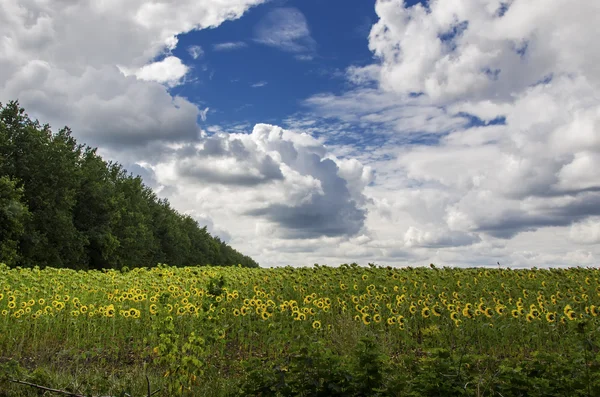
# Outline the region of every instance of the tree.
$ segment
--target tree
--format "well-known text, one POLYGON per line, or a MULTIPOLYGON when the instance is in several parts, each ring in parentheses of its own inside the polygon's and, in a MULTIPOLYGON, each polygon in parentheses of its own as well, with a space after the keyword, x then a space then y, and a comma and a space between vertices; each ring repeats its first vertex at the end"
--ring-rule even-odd
POLYGON ((53 134, 51 127, 32 120, 14 100, 0 108, 0 260, 12 265, 69 267, 77 269, 151 266, 160 262, 179 266, 204 264, 258 266, 252 259, 241 254, 217 238, 213 237, 192 218, 180 214, 144 184, 141 177, 129 174, 119 163, 106 162, 98 155, 96 149, 76 143, 68 126, 53 134))
POLYGON ((26 205, 21 201, 23 193, 22 189, 17 187, 16 182, 3 175, 0 179, 0 263, 4 263, 10 266, 16 264, 19 258, 19 241, 25 230, 24 224, 28 219, 30 215, 26 205))

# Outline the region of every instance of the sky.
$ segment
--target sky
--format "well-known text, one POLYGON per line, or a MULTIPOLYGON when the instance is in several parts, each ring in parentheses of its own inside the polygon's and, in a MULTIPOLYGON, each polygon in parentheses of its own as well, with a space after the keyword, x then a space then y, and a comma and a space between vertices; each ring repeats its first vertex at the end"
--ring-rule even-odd
POLYGON ((29 115, 57 129, 69 125, 78 141, 97 147, 105 159, 119 162, 180 211, 193 217, 211 232, 264 266, 336 265, 354 262, 393 266, 495 266, 512 267, 591 266, 600 265, 600 97, 600 2, 585 0, 433 0, 420 2, 392 0, 124 0, 0 0, 0 102, 18 99, 29 115))

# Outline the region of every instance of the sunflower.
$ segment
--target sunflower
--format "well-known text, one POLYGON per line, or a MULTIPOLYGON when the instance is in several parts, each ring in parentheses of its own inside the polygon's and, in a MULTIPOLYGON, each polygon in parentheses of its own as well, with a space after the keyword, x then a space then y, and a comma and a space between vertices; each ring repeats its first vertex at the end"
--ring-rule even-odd
POLYGON ((381 321, 381 315, 379 313, 375 313, 373 317, 373 321, 377 322, 375 323, 380 323, 381 321))
POLYGON ((371 321, 371 317, 368 313, 364 313, 362 316, 361 321, 362 319, 363 324, 368 325, 369 325, 371 321))
POLYGON ((392 325, 396 324, 397 320, 396 317, 391 317, 387 318, 386 322, 388 325, 392 325))
POLYGON ((568 312, 572 311, 572 309, 571 305, 568 304, 564 307, 563 312, 566 315, 564 316, 568 316, 568 312))
POLYGON ((312 327, 315 329, 320 329, 321 327, 321 322, 318 320, 317 320, 312 323, 312 327))
POLYGON ((552 323, 554 323, 556 320, 556 313, 552 312, 548 312, 545 317, 547 322, 552 323))
POLYGON ((534 318, 535 320, 535 315, 534 317, 531 313, 527 313, 526 317, 526 321, 529 322, 531 322, 534 318))
POLYGON ((518 318, 521 313, 520 312, 518 309, 513 309, 511 312, 512 317, 517 318, 518 318))
POLYGON ((428 307, 424 307, 421 311, 421 314, 423 318, 429 318, 431 313, 430 309, 428 307))
POLYGON ((572 321, 576 319, 577 317, 576 313, 572 310, 568 312, 567 311, 566 316, 567 318, 572 321))

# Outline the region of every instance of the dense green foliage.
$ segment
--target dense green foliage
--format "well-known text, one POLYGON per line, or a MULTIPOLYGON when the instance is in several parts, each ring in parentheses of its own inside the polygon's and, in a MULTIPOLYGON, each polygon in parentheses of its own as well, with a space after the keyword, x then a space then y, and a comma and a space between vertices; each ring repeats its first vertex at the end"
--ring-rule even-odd
POLYGON ((216 237, 212 236, 191 217, 182 215, 175 211, 166 200, 160 199, 142 181, 141 177, 129 174, 118 164, 104 161, 93 148, 77 143, 67 126, 54 134, 49 126, 30 119, 16 101, 4 105, 0 104, 0 261, 12 266, 48 266, 81 269, 119 268, 161 263, 178 266, 193 265, 238 265, 257 267, 257 263, 250 258, 241 254, 216 237))

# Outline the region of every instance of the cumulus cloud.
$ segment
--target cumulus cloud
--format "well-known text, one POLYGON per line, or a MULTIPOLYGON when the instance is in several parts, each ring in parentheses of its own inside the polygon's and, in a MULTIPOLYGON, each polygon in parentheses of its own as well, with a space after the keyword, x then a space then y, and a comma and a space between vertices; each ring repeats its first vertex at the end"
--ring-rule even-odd
POLYGON ((181 62, 179 58, 172 56, 168 56, 162 60, 145 65, 137 70, 132 70, 125 67, 119 67, 119 69, 127 76, 134 74, 139 80, 152 81, 168 85, 170 87, 176 86, 182 83, 182 80, 188 72, 189 68, 181 62))
POLYGON ((208 201, 214 194, 222 205, 222 210, 255 220, 258 229, 252 232, 273 234, 282 239, 298 238, 307 239, 356 235, 363 227, 366 214, 363 190, 374 178, 373 171, 356 161, 338 159, 330 155, 321 143, 307 134, 298 133, 267 124, 257 124, 250 134, 234 133, 218 133, 197 144, 192 144, 177 148, 154 166, 155 179, 164 186, 177 185, 180 193, 177 197, 194 195, 208 201))
POLYGON ((600 16, 600 5, 591 2, 575 10, 564 1, 546 2, 516 0, 503 5, 500 1, 457 0, 452 2, 434 1, 409 7, 401 0, 379 0, 375 6, 379 19, 369 34, 369 46, 378 60, 375 64, 347 69, 347 78, 355 87, 341 94, 322 93, 304 101, 316 117, 338 120, 341 126, 361 126, 346 136, 357 135, 355 144, 376 143, 365 153, 347 137, 344 145, 336 140, 337 152, 348 153, 377 170, 377 180, 364 191, 371 200, 366 225, 377 237, 380 247, 400 246, 414 258, 475 263, 485 255, 520 266, 597 263, 600 251, 589 246, 595 243, 600 200, 600 180, 594 172, 600 165, 600 98, 598 94, 600 72, 594 65, 600 52, 590 41, 600 16))
MULTIPOLYGON (((185 81, 191 70, 173 55, 179 33, 215 26, 239 16, 262 0, 240 0, 164 3, 134 0, 126 2, 0 2, 0 102, 18 98, 30 114, 56 126, 70 125, 79 139, 98 146, 112 158, 129 160, 159 194, 243 252, 268 265, 325 263, 334 264, 356 260, 386 264, 441 264, 522 266, 591 265, 599 263, 600 181, 594 172, 600 165, 600 71, 600 49, 594 42, 600 2, 583 2, 574 7, 566 1, 516 0, 504 4, 498 0, 439 0, 408 7, 400 0, 377 0, 375 10, 380 17, 369 34, 369 46, 377 60, 369 66, 347 68, 348 92, 316 94, 303 102, 311 112, 298 120, 289 120, 289 130, 270 125, 208 126, 204 132, 196 123, 209 113, 186 99, 171 95, 168 89, 185 81)), ((301 60, 314 59, 316 45, 304 15, 295 8, 275 8, 255 28, 253 41, 287 52, 301 60)), ((215 43, 215 52, 243 48, 245 42, 215 43)), ((201 58, 200 48, 189 47, 191 57, 201 58)))
POLYGON ((177 35, 196 29, 215 27, 227 20, 238 18, 250 7, 259 4, 263 0, 244 0, 162 3, 134 0, 125 2, 0 2, 0 102, 18 99, 31 115, 57 126, 70 125, 78 137, 90 144, 119 147, 123 145, 143 145, 150 141, 190 139, 199 134, 195 121, 199 114, 197 106, 183 98, 170 95, 166 88, 179 83, 189 70, 179 59, 169 54, 177 45, 177 35))
POLYGON ((278 8, 271 11, 259 22, 255 28, 255 41, 262 44, 280 49, 287 52, 298 53, 297 56, 304 56, 305 61, 315 49, 316 45, 314 40, 311 36, 307 21, 303 14, 297 8, 278 8))
POLYGON ((405 7, 402 0, 377 1, 376 10, 380 20, 372 27, 368 46, 381 61, 379 80, 384 88, 398 92, 422 92, 435 99, 445 100, 494 98, 498 100, 510 100, 511 95, 549 77, 574 73, 584 76, 597 88, 600 81, 596 66, 600 60, 600 51, 595 50, 592 33, 600 14, 600 6, 595 2, 587 2, 579 7, 572 7, 567 0, 560 0, 549 2, 516 0, 508 3, 497 0, 458 0, 451 2, 437 1, 405 7))

